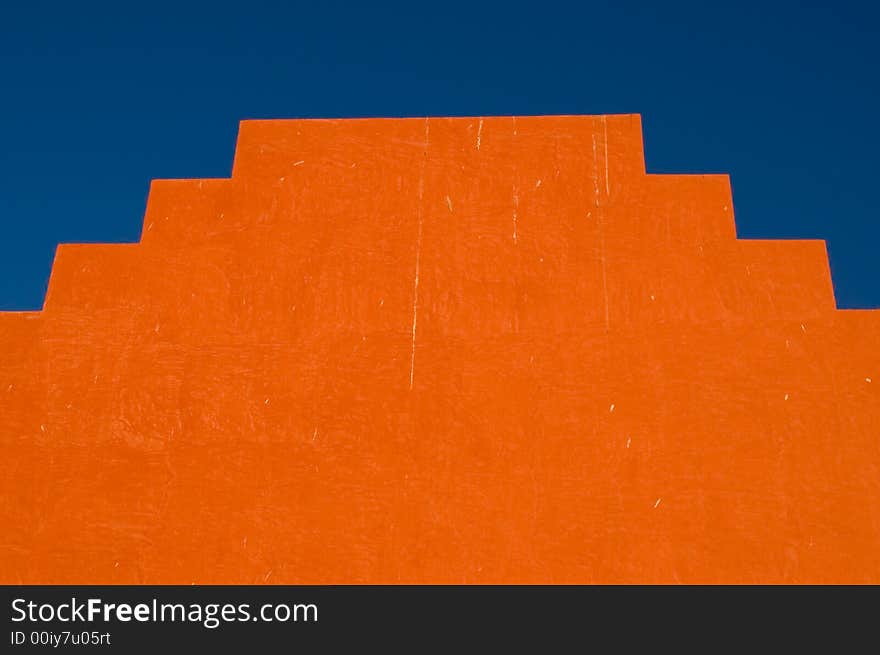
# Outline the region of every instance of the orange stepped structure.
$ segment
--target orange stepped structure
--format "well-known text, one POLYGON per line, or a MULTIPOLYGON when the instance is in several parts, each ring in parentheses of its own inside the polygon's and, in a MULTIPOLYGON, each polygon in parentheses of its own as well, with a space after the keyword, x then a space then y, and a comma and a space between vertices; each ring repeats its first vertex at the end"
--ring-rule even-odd
POLYGON ((721 175, 654 175, 645 173, 639 116, 605 116, 243 121, 231 179, 162 180, 152 183, 141 243, 59 246, 43 311, 0 314, 0 583, 879 583, 880 570, 880 311, 837 310, 823 241, 737 240, 728 177, 721 175))

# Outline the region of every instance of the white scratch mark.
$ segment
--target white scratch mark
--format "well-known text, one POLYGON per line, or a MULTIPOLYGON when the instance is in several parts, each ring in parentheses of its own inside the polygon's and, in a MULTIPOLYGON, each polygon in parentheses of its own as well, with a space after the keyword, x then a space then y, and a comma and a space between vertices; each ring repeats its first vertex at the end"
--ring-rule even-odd
POLYGON ((283 176, 279 178, 279 182, 282 182, 282 184, 285 180, 286 179, 285 176, 283 176))
POLYGON ((609 413, 613 413, 615 409, 615 405, 613 402, 610 406, 609 413))
POLYGON ((269 401, 270 402, 268 397, 267 397, 264 402, 265 405, 269 405, 269 401))
POLYGON ((804 324, 802 324, 800 325, 802 332, 806 333, 806 328, 804 324))
POLYGON ((158 334, 160 330, 160 324, 158 323, 155 325, 154 332, 158 334))
POLYGON ((655 296, 656 295, 652 294, 650 296, 651 301, 655 301, 655 296))
POLYGON ((662 498, 658 498, 654 504, 653 508, 654 506, 655 510, 659 505, 661 502, 662 498))
POLYGON ((626 447, 628 449, 630 448, 631 440, 631 438, 627 438, 626 447))
POLYGON ((114 568, 118 568, 119 567, 119 563, 117 560, 114 564, 114 568))
POLYGON ((153 227, 153 223, 152 222, 148 225, 147 230, 147 231, 151 231, 153 227))
MULTIPOLYGON (((519 199, 518 190, 517 177, 518 177, 516 169, 514 171, 514 180, 512 192, 513 194, 513 209, 512 214, 513 228, 513 232, 512 236, 514 244, 516 245, 518 240, 517 230, 518 210, 519 199)), ((516 117, 512 117, 513 131, 513 135, 517 136, 516 117)))
POLYGON ((316 442, 315 441, 317 438, 318 434, 318 430, 317 426, 316 426, 313 433, 312 442, 316 442))
POLYGON ((476 140, 476 150, 479 151, 481 146, 481 134, 483 126, 483 120, 481 117, 478 124, 478 128, 476 140))
POLYGON ((535 187, 536 189, 540 187, 542 183, 542 180, 540 179, 538 179, 535 187))
POLYGON ((46 428, 44 424, 43 426, 41 423, 40 428, 41 432, 45 433, 46 432, 46 428))
POLYGON ((603 115, 602 118, 603 129, 604 153, 605 180, 606 196, 610 196, 610 187, 608 161, 608 145, 607 122, 607 117, 603 115))
POLYGON ((788 393, 787 392, 784 396, 784 400, 786 401, 789 400, 790 397, 788 393))
POLYGON ((867 383, 871 383, 872 382, 872 378, 870 377, 866 377, 865 380, 867 383))
POLYGON ((265 576, 264 579, 264 581, 268 581, 268 580, 271 575, 273 571, 271 570, 269 570, 265 576))
POLYGON ((418 310, 418 295, 420 264, 420 256, 422 240, 423 226, 423 211, 424 177, 426 163, 429 132, 429 121, 427 117, 425 120, 425 149, 420 174, 418 192, 418 226, 416 256, 414 279, 413 308, 412 333, 411 346, 411 362, 410 383, 409 387, 412 391, 414 380, 414 369, 416 346, 417 316, 418 310))
POLYGON ((14 386, 15 385, 11 384, 8 387, 8 392, 11 392, 13 390, 14 386))
POLYGON ((384 305, 384 299, 382 298, 380 298, 379 305, 380 307, 384 305))
POLYGON ((516 245, 517 241, 517 229, 518 207, 519 200, 518 189, 514 183, 513 190, 513 211, 512 215, 513 225, 513 241, 516 245))
POLYGON ((448 194, 445 198, 447 206, 450 212, 453 212, 453 207, 452 202, 448 194))
POLYGON ((304 160, 300 160, 293 163, 293 166, 299 166, 305 163, 304 160))
POLYGON ((598 170, 596 135, 594 133, 592 138, 593 158, 593 176, 595 196, 595 206, 597 210, 601 267, 603 290, 605 322, 605 331, 608 332, 610 327, 610 318, 608 294, 605 251, 604 232, 602 222, 602 214, 598 212, 600 204, 599 199, 598 170))

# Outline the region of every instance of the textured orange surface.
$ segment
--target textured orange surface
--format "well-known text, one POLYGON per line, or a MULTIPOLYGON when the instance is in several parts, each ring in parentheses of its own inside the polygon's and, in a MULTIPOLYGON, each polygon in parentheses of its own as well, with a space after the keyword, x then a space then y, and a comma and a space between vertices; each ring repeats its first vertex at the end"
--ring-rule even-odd
POLYGON ((823 241, 737 241, 727 176, 645 174, 639 116, 575 117, 247 121, 242 123, 232 179, 154 181, 140 244, 59 246, 43 312, 0 314, 0 583, 471 583, 880 582, 880 311, 837 311, 823 241))

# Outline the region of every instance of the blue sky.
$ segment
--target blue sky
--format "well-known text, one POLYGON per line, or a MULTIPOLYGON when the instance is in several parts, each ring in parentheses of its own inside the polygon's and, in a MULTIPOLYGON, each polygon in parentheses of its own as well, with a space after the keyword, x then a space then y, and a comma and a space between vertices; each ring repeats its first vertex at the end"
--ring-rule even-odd
POLYGON ((379 3, 259 2, 19 2, 0 8, 0 120, 4 141, 0 157, 0 309, 40 308, 57 242, 133 241, 139 238, 148 185, 151 178, 229 176, 238 121, 249 118, 595 113, 642 113, 648 170, 652 172, 725 172, 731 175, 739 236, 757 238, 822 238, 828 241, 838 304, 842 307, 880 307, 877 157, 880 146, 880 44, 875 37, 880 10, 866 2, 687 2, 379 3))

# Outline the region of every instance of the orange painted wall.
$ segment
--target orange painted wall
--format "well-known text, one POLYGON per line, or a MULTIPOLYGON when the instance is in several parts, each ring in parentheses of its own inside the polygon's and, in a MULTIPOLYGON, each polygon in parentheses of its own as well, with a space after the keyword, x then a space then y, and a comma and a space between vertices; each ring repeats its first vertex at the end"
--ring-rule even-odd
POLYGON ((880 311, 837 311, 823 242, 737 240, 728 178, 720 175, 647 175, 638 116, 243 121, 231 179, 154 181, 140 244, 59 246, 43 312, 0 314, 0 583, 803 583, 880 581, 880 311))

